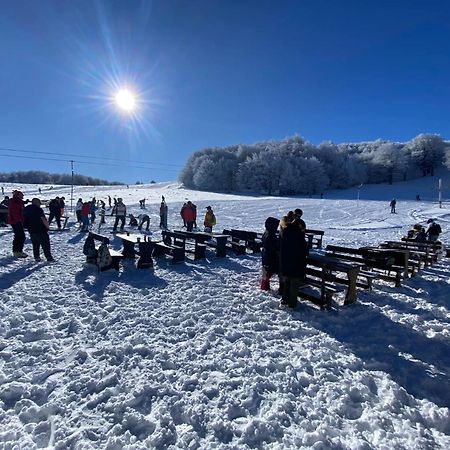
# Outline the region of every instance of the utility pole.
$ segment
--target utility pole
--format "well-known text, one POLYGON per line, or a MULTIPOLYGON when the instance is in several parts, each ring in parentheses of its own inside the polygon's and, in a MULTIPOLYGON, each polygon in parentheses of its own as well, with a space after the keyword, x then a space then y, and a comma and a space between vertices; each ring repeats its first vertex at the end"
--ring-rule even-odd
POLYGON ((439 200, 439 208, 442 208, 442 181, 441 177, 438 181, 439 200))
POLYGON ((363 186, 363 183, 361 183, 358 188, 357 193, 357 205, 359 205, 360 194, 360 190, 363 186))
POLYGON ((73 212, 73 194, 74 176, 74 162, 75 161, 71 160, 71 193, 70 204, 71 212, 73 212))

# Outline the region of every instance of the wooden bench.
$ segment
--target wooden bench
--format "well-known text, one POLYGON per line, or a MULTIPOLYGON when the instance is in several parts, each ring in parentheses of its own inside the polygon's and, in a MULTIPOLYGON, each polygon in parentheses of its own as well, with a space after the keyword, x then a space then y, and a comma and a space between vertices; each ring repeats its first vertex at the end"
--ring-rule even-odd
POLYGON ((205 244, 210 247, 215 248, 217 257, 226 257, 227 243, 229 237, 228 235, 218 234, 212 234, 206 233, 204 234, 209 234, 210 239, 207 241, 205 241, 205 244))
POLYGON ((392 251, 400 252, 401 251, 410 253, 409 254, 408 269, 412 277, 422 269, 426 267, 431 264, 430 260, 430 256, 427 252, 420 250, 416 248, 390 242, 384 242, 378 245, 380 249, 388 249, 392 251))
POLYGON ((308 266, 306 269, 306 275, 303 284, 299 287, 298 296, 317 305, 322 309, 330 309, 333 295, 339 291, 336 286, 332 281, 332 275, 330 270, 327 269, 323 270, 322 266, 319 269, 308 266))
POLYGON ((307 270, 319 270, 326 273, 326 282, 332 282, 336 285, 342 285, 346 287, 345 299, 344 304, 347 305, 353 303, 357 300, 357 294, 358 278, 360 274, 361 266, 352 262, 345 261, 315 252, 311 252, 307 257, 307 270))
POLYGON ((231 247, 237 254, 241 254, 245 253, 245 249, 249 249, 253 253, 260 253, 262 246, 261 238, 259 238, 257 232, 251 231, 232 229, 231 230, 225 229, 222 234, 231 236, 231 247), (244 250, 242 253, 242 244, 244 246, 244 250), (243 242, 243 244, 240 243, 243 242))
POLYGON ((305 234, 308 241, 308 247, 311 248, 322 248, 323 239, 324 231, 321 230, 305 229, 305 234))
POLYGON ((120 262, 124 257, 121 253, 110 248, 109 247, 110 241, 108 237, 93 232, 89 232, 87 239, 90 237, 94 239, 94 241, 99 241, 99 244, 95 246, 96 253, 95 256, 89 257, 88 255, 86 258, 86 262, 94 264, 98 267, 97 257, 97 253, 101 243, 103 243, 108 246, 108 249, 111 256, 112 260, 111 266, 102 269, 102 271, 108 270, 110 268, 114 268, 115 270, 119 270, 119 266, 120 262))
POLYGON ((187 238, 192 239, 199 243, 204 244, 207 246, 215 248, 217 257, 225 257, 227 248, 227 242, 229 235, 211 233, 201 232, 185 231, 177 230, 173 232, 175 232, 183 235, 187 238))
POLYGON ((115 236, 121 239, 123 247, 122 254, 125 259, 134 259, 138 254, 137 269, 143 269, 148 268, 152 269, 154 266, 152 257, 155 246, 155 242, 151 241, 150 237, 146 235, 126 232, 128 233, 117 233, 115 236), (138 244, 138 251, 135 250, 135 245, 138 244))
POLYGON ((185 241, 179 237, 176 242, 181 245, 172 244, 171 239, 170 242, 166 235, 166 242, 160 241, 154 242, 154 247, 153 256, 158 257, 156 256, 166 255, 170 256, 172 264, 178 263, 179 262, 183 262, 185 259, 185 241))
MULTIPOLYGON (((418 241, 414 239, 404 237, 400 240, 407 249, 413 249, 424 252, 427 254, 426 263, 432 264, 437 261, 438 255, 442 248, 442 244, 437 241, 418 241)), ((399 242, 397 241, 386 241, 389 242, 399 242)))
POLYGON ((333 296, 337 293, 345 290, 345 298, 344 305, 348 305, 354 303, 357 299, 357 280, 361 266, 360 265, 340 260, 322 254, 315 253, 308 255, 307 260, 306 275, 303 283, 299 289, 298 296, 312 302, 317 305, 322 309, 330 309, 333 296))
POLYGON ((405 273, 405 267, 403 261, 405 256, 403 255, 399 265, 398 261, 401 258, 393 253, 377 252, 372 249, 356 248, 328 245, 326 248, 326 255, 340 259, 357 263, 361 265, 363 269, 360 273, 360 277, 366 278, 367 287, 370 288, 371 282, 375 277, 376 272, 377 277, 386 281, 393 281, 396 287, 401 286, 401 280, 405 273), (390 274, 394 271, 394 275, 390 274))
POLYGON ((201 238, 200 240, 192 238, 192 236, 188 235, 184 232, 179 231, 175 231, 163 230, 162 232, 163 242, 167 245, 172 245, 179 247, 183 247, 186 253, 190 253, 194 255, 194 260, 205 259, 206 257, 206 244, 203 243, 201 238), (194 240, 194 248, 189 248, 186 242, 187 239, 194 240))
MULTIPOLYGON (((223 235, 227 235, 231 237, 231 242, 227 243, 227 247, 231 249, 234 253, 238 255, 242 255, 246 253, 247 245, 245 239, 241 239, 241 238, 235 235, 234 231, 237 231, 235 230, 228 230, 224 229, 222 233, 223 235), (241 242, 244 241, 243 243, 241 242)), ((260 251, 261 246, 259 246, 259 250, 257 251, 260 251)))

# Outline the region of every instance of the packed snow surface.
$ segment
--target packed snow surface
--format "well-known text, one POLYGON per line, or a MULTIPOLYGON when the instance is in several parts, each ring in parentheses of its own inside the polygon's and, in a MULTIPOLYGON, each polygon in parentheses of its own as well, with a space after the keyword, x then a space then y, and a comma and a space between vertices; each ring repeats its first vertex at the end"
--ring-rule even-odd
MULTIPOLYGON (((396 288, 387 283, 376 283, 372 292, 358 291, 358 302, 344 307, 340 293, 331 311, 321 311, 304 301, 294 311, 280 308, 274 281, 271 293, 259 290, 260 255, 217 257, 208 249, 206 260, 172 265, 165 257, 157 258, 154 271, 136 269, 132 262, 125 262, 121 270, 98 273, 95 267, 86 264, 82 250, 85 234, 79 233, 72 217, 69 232, 51 232, 52 251, 57 263, 35 263, 31 257, 20 261, 11 256, 12 232, 0 228, 0 449, 70 448, 75 449, 253 449, 450 449, 450 294, 449 263, 445 259, 396 288)), ((402 195, 391 192, 400 186, 367 187, 356 201, 356 189, 326 194, 324 199, 241 196, 188 191, 175 182, 145 186, 75 187, 75 199, 122 197, 130 212, 140 214, 139 200, 145 197, 154 240, 159 236, 158 204, 163 194, 169 206, 169 228, 181 228, 180 207, 188 198, 197 204, 201 224, 205 206, 212 205, 218 221, 217 230, 232 228, 262 231, 266 216, 279 217, 291 209, 302 207, 308 228, 325 230, 324 244, 367 245, 401 237, 412 224, 436 217, 444 230, 443 241, 450 244, 450 211, 445 203, 441 210, 430 200, 415 202, 416 184, 401 184, 402 195), (390 214, 389 198, 397 195, 397 214, 390 214)), ((70 197, 70 186, 52 188, 43 187, 41 198, 70 197)), ((120 239, 110 234, 112 218, 107 216, 107 226, 101 232, 111 237, 114 249, 120 249, 120 239)), ((38 186, 21 186, 27 199, 38 195, 38 186)), ((31 255, 31 242, 27 240, 24 250, 31 255)), ((16 186, 4 184, 6 194, 16 186)))

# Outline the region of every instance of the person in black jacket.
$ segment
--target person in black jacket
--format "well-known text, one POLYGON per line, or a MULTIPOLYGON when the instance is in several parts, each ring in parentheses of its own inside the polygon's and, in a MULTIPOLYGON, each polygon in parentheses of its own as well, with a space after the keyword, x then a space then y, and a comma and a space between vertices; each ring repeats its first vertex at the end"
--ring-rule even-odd
POLYGON ((301 227, 299 218, 295 218, 290 221, 286 216, 282 221, 282 227, 280 231, 280 276, 283 283, 281 304, 285 304, 293 308, 296 306, 297 302, 298 289, 304 279, 306 270, 306 260, 308 252, 308 246, 305 238, 305 234, 301 227))
POLYGON ((48 222, 50 226, 53 219, 54 218, 55 218, 57 225, 58 229, 61 229, 61 210, 60 201, 59 197, 55 197, 55 199, 51 200, 49 204, 49 218, 48 222))
POLYGON ((262 237, 262 269, 261 290, 270 290, 270 280, 273 275, 279 273, 279 248, 280 250, 279 237, 277 231, 280 221, 273 217, 268 217, 265 222, 265 226, 266 230, 262 237))
POLYGON ((299 208, 295 209, 294 212, 295 216, 299 219, 300 228, 301 227, 303 231, 306 229, 306 225, 303 219, 302 220, 303 211, 299 208))
POLYGON ((4 200, 0 203, 0 226, 5 227, 7 226, 8 218, 8 209, 9 197, 5 196, 4 200))
POLYGON ((37 198, 33 198, 31 205, 28 205, 24 210, 24 226, 29 232, 32 243, 34 257, 37 262, 41 261, 40 254, 40 247, 42 246, 43 251, 47 261, 54 261, 50 248, 50 242, 48 234, 49 225, 41 206, 41 201, 37 198))

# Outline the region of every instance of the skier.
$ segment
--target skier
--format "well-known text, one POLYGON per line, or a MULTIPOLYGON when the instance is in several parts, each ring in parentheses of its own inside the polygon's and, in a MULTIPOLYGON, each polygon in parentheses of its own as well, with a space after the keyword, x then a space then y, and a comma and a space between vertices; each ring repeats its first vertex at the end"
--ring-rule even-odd
POLYGON ((396 200, 397 199, 393 198, 390 203, 391 213, 396 213, 396 200))

